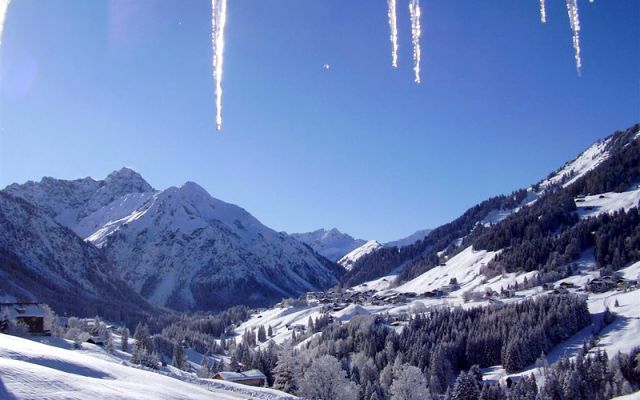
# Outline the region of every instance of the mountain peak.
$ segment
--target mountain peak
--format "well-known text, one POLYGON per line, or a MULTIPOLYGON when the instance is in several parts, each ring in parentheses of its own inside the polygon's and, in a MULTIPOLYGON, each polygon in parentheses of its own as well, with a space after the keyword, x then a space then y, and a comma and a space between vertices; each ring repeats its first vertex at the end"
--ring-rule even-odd
POLYGON ((104 181, 106 185, 115 185, 126 189, 130 188, 129 193, 141 193, 154 191, 153 187, 137 172, 132 169, 127 167, 124 167, 119 170, 114 171, 107 176, 104 181))

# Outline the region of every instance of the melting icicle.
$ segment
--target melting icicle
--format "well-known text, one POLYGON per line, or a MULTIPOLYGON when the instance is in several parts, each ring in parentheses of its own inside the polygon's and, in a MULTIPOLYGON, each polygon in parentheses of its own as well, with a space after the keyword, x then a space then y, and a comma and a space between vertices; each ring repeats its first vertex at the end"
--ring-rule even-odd
POLYGON ((581 73, 581 68, 580 43, 579 37, 580 27, 579 16, 578 9, 577 0, 566 0, 567 7, 570 24, 573 34, 572 40, 575 53, 575 59, 577 71, 579 76, 581 73))
POLYGON ((392 66, 396 69, 398 65, 397 61, 398 43, 397 17, 396 8, 396 0, 387 0, 388 4, 388 15, 390 30, 390 39, 392 46, 392 66))
POLYGON ((420 44, 421 28, 420 23, 421 11, 419 3, 419 0, 411 0, 409 5, 409 9, 411 22, 411 26, 413 50, 414 72, 415 76, 413 81, 418 84, 420 83, 420 67, 421 53, 420 44))
POLYGON ((217 130, 221 130, 222 124, 222 81, 224 54, 224 31, 226 20, 227 0, 212 0, 212 35, 213 57, 213 76, 215 83, 216 111, 216 124, 217 130))
POLYGON ((4 27, 7 11, 9 6, 10 0, 0 0, 0 46, 2 43, 2 38, 4 27))
POLYGON ((545 0, 540 0, 540 15, 541 21, 542 23, 546 23, 546 13, 545 0))

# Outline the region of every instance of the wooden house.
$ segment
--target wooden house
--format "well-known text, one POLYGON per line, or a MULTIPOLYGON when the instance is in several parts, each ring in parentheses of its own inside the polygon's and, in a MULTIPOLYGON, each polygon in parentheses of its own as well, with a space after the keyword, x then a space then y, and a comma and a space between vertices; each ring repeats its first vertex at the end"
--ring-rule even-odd
POLYGON ((251 370, 242 372, 219 372, 214 375, 211 379, 223 380, 231 382, 238 383, 251 386, 264 386, 266 381, 266 377, 260 370, 255 369, 251 370))
POLYGON ((0 303, 0 321, 9 321, 9 320, 26 325, 30 334, 35 335, 50 335, 51 327, 50 321, 46 321, 45 316, 44 304, 32 302, 16 302, 14 303, 0 303))

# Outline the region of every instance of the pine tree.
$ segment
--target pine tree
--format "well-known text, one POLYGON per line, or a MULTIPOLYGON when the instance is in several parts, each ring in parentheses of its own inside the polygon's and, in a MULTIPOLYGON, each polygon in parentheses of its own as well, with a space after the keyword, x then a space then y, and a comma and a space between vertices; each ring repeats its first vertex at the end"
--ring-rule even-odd
POLYGON ((184 370, 187 366, 187 359, 185 349, 181 343, 176 343, 173 348, 173 352, 172 365, 180 370, 184 370))
POLYGON ((480 393, 480 391, 475 377, 463 371, 458 377, 450 394, 450 400, 478 400, 480 393))
POLYGON ((258 341, 261 343, 265 342, 267 339, 266 333, 265 329, 263 325, 260 325, 259 329, 258 327, 258 334, 257 332, 258 337, 258 341))
POLYGON ((115 350, 114 349, 113 337, 112 336, 108 331, 107 333, 108 335, 106 345, 105 347, 107 352, 110 354, 113 354, 115 350))
POLYGON ((128 344, 129 336, 129 332, 128 328, 124 327, 122 330, 121 337, 121 350, 126 353, 129 351, 129 342, 128 344))
POLYGON ((295 355, 293 347, 288 343, 283 348, 281 352, 279 353, 276 365, 273 371, 274 377, 274 388, 291 394, 296 394, 299 388, 298 384, 300 369, 300 365, 297 356, 295 355))

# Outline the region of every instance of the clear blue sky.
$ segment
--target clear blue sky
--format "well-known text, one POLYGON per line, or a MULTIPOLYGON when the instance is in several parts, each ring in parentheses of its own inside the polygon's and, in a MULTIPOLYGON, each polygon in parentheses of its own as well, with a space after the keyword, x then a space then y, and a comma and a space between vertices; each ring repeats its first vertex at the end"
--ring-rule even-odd
POLYGON ((210 0, 91 0, 14 0, 9 11, 0 56, 0 186, 50 176, 64 178, 101 177, 125 165, 138 170, 156 189, 191 181, 198 182, 216 197, 242 206, 272 228, 292 232, 334 226, 353 235, 386 241, 449 221, 474 204, 493 195, 507 193, 542 178, 597 139, 640 121, 640 1, 579 0, 582 26, 583 77, 576 75, 564 0, 547 0, 548 24, 539 23, 538 0, 423 0, 423 85, 413 85, 407 0, 399 0, 400 69, 391 69, 385 0, 229 0, 224 85, 223 133, 215 132, 213 85, 211 74, 210 0))

